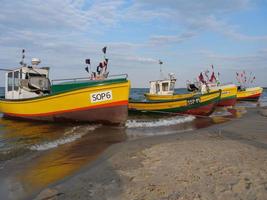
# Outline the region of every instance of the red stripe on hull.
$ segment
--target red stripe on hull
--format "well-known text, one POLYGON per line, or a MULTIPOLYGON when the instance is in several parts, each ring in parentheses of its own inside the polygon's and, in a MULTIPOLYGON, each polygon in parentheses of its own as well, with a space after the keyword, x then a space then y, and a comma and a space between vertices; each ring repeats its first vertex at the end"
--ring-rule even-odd
POLYGON ((98 122, 110 124, 119 124, 123 123, 127 120, 128 114, 128 100, 126 104, 123 100, 123 102, 119 102, 108 104, 100 106, 96 106, 87 108, 79 109, 74 109, 67 111, 61 112, 57 112, 35 115, 27 115, 4 113, 4 117, 10 118, 21 119, 44 121, 64 121, 87 122, 98 122))
POLYGON ((184 112, 184 113, 197 116, 197 115, 202 116, 209 116, 214 110, 217 104, 218 103, 211 103, 207 105, 206 105, 196 108, 194 108, 184 112))
POLYGON ((259 97, 260 99, 261 93, 257 93, 259 94, 249 95, 251 96, 237 98, 237 100, 243 101, 241 100, 246 101, 258 101, 259 97))
POLYGON ((218 106, 234 106, 236 103, 237 99, 235 98, 230 98, 232 99, 221 100, 219 101, 218 106))

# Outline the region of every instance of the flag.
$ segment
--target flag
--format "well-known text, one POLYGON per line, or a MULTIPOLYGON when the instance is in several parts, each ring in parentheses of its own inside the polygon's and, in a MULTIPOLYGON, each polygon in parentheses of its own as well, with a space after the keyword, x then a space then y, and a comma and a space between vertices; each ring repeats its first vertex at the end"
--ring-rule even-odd
POLYGON ((202 72, 201 72, 199 76, 200 77, 198 77, 200 82, 205 83, 204 78, 202 72))
POLYGON ((85 63, 90 65, 90 59, 86 59, 85 62, 85 63))
POLYGON ((89 68, 87 67, 85 67, 85 69, 89 74, 89 68))
POLYGON ((256 79, 255 75, 251 81, 251 83, 256 79))
POLYGON ((162 65, 164 63, 160 60, 159 59, 159 64, 162 65))
POLYGON ((102 50, 105 55, 106 53, 107 47, 105 46, 102 50))
POLYGON ((209 81, 212 82, 216 81, 216 78, 214 73, 213 71, 209 81))

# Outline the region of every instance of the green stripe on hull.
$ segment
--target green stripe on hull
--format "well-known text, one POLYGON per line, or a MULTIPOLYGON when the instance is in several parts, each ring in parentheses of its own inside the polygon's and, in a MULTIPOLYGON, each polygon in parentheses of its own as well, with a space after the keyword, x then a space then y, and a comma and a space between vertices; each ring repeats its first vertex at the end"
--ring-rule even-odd
POLYGON ((208 105, 209 104, 214 102, 218 102, 220 100, 219 96, 218 98, 214 99, 216 100, 212 99, 210 100, 205 102, 191 105, 181 107, 168 109, 161 110, 159 111, 170 112, 185 112, 185 111, 197 108, 208 105))
POLYGON ((96 81, 84 81, 70 82, 66 82, 58 84, 52 85, 51 88, 52 94, 59 93, 67 91, 75 90, 76 89, 80 89, 88 87, 94 87, 107 85, 119 83, 127 82, 127 79, 123 78, 119 79, 104 80, 96 81))
POLYGON ((226 97, 222 98, 222 96, 220 99, 221 101, 226 100, 233 99, 237 98, 237 95, 233 95, 233 96, 226 97))

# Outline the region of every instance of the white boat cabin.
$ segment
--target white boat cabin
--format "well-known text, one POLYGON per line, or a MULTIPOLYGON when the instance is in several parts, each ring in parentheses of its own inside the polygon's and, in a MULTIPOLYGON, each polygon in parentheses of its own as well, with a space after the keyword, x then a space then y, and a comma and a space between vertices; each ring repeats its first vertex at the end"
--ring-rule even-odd
POLYGON ((173 73, 170 73, 169 75, 169 79, 162 80, 150 81, 150 94, 159 95, 173 95, 174 93, 175 86, 176 80, 173 73))
POLYGON ((32 66, 28 66, 24 64, 19 68, 6 72, 5 93, 5 98, 8 99, 23 99, 36 97, 46 95, 50 93, 50 88, 51 86, 49 78, 49 67, 37 67, 37 65, 41 62, 39 59, 33 58, 32 61, 32 66))

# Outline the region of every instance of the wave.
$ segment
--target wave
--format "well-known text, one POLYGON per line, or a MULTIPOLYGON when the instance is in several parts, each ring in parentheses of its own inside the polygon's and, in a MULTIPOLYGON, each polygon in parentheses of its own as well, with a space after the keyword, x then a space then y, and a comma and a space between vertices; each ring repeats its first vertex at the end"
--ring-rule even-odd
POLYGON ((152 127, 167 126, 179 124, 189 122, 194 120, 196 118, 193 116, 185 116, 187 117, 175 116, 177 117, 172 117, 164 119, 149 121, 131 120, 127 120, 126 124, 124 125, 128 128, 139 128, 152 127))
POLYGON ((39 144, 33 145, 28 148, 31 150, 38 151, 42 151, 58 147, 60 145, 70 143, 82 137, 88 133, 89 132, 94 130, 100 126, 98 125, 94 126, 86 127, 81 127, 79 126, 71 128, 71 130, 67 131, 62 138, 57 139, 53 141, 47 142, 46 142, 39 144))

